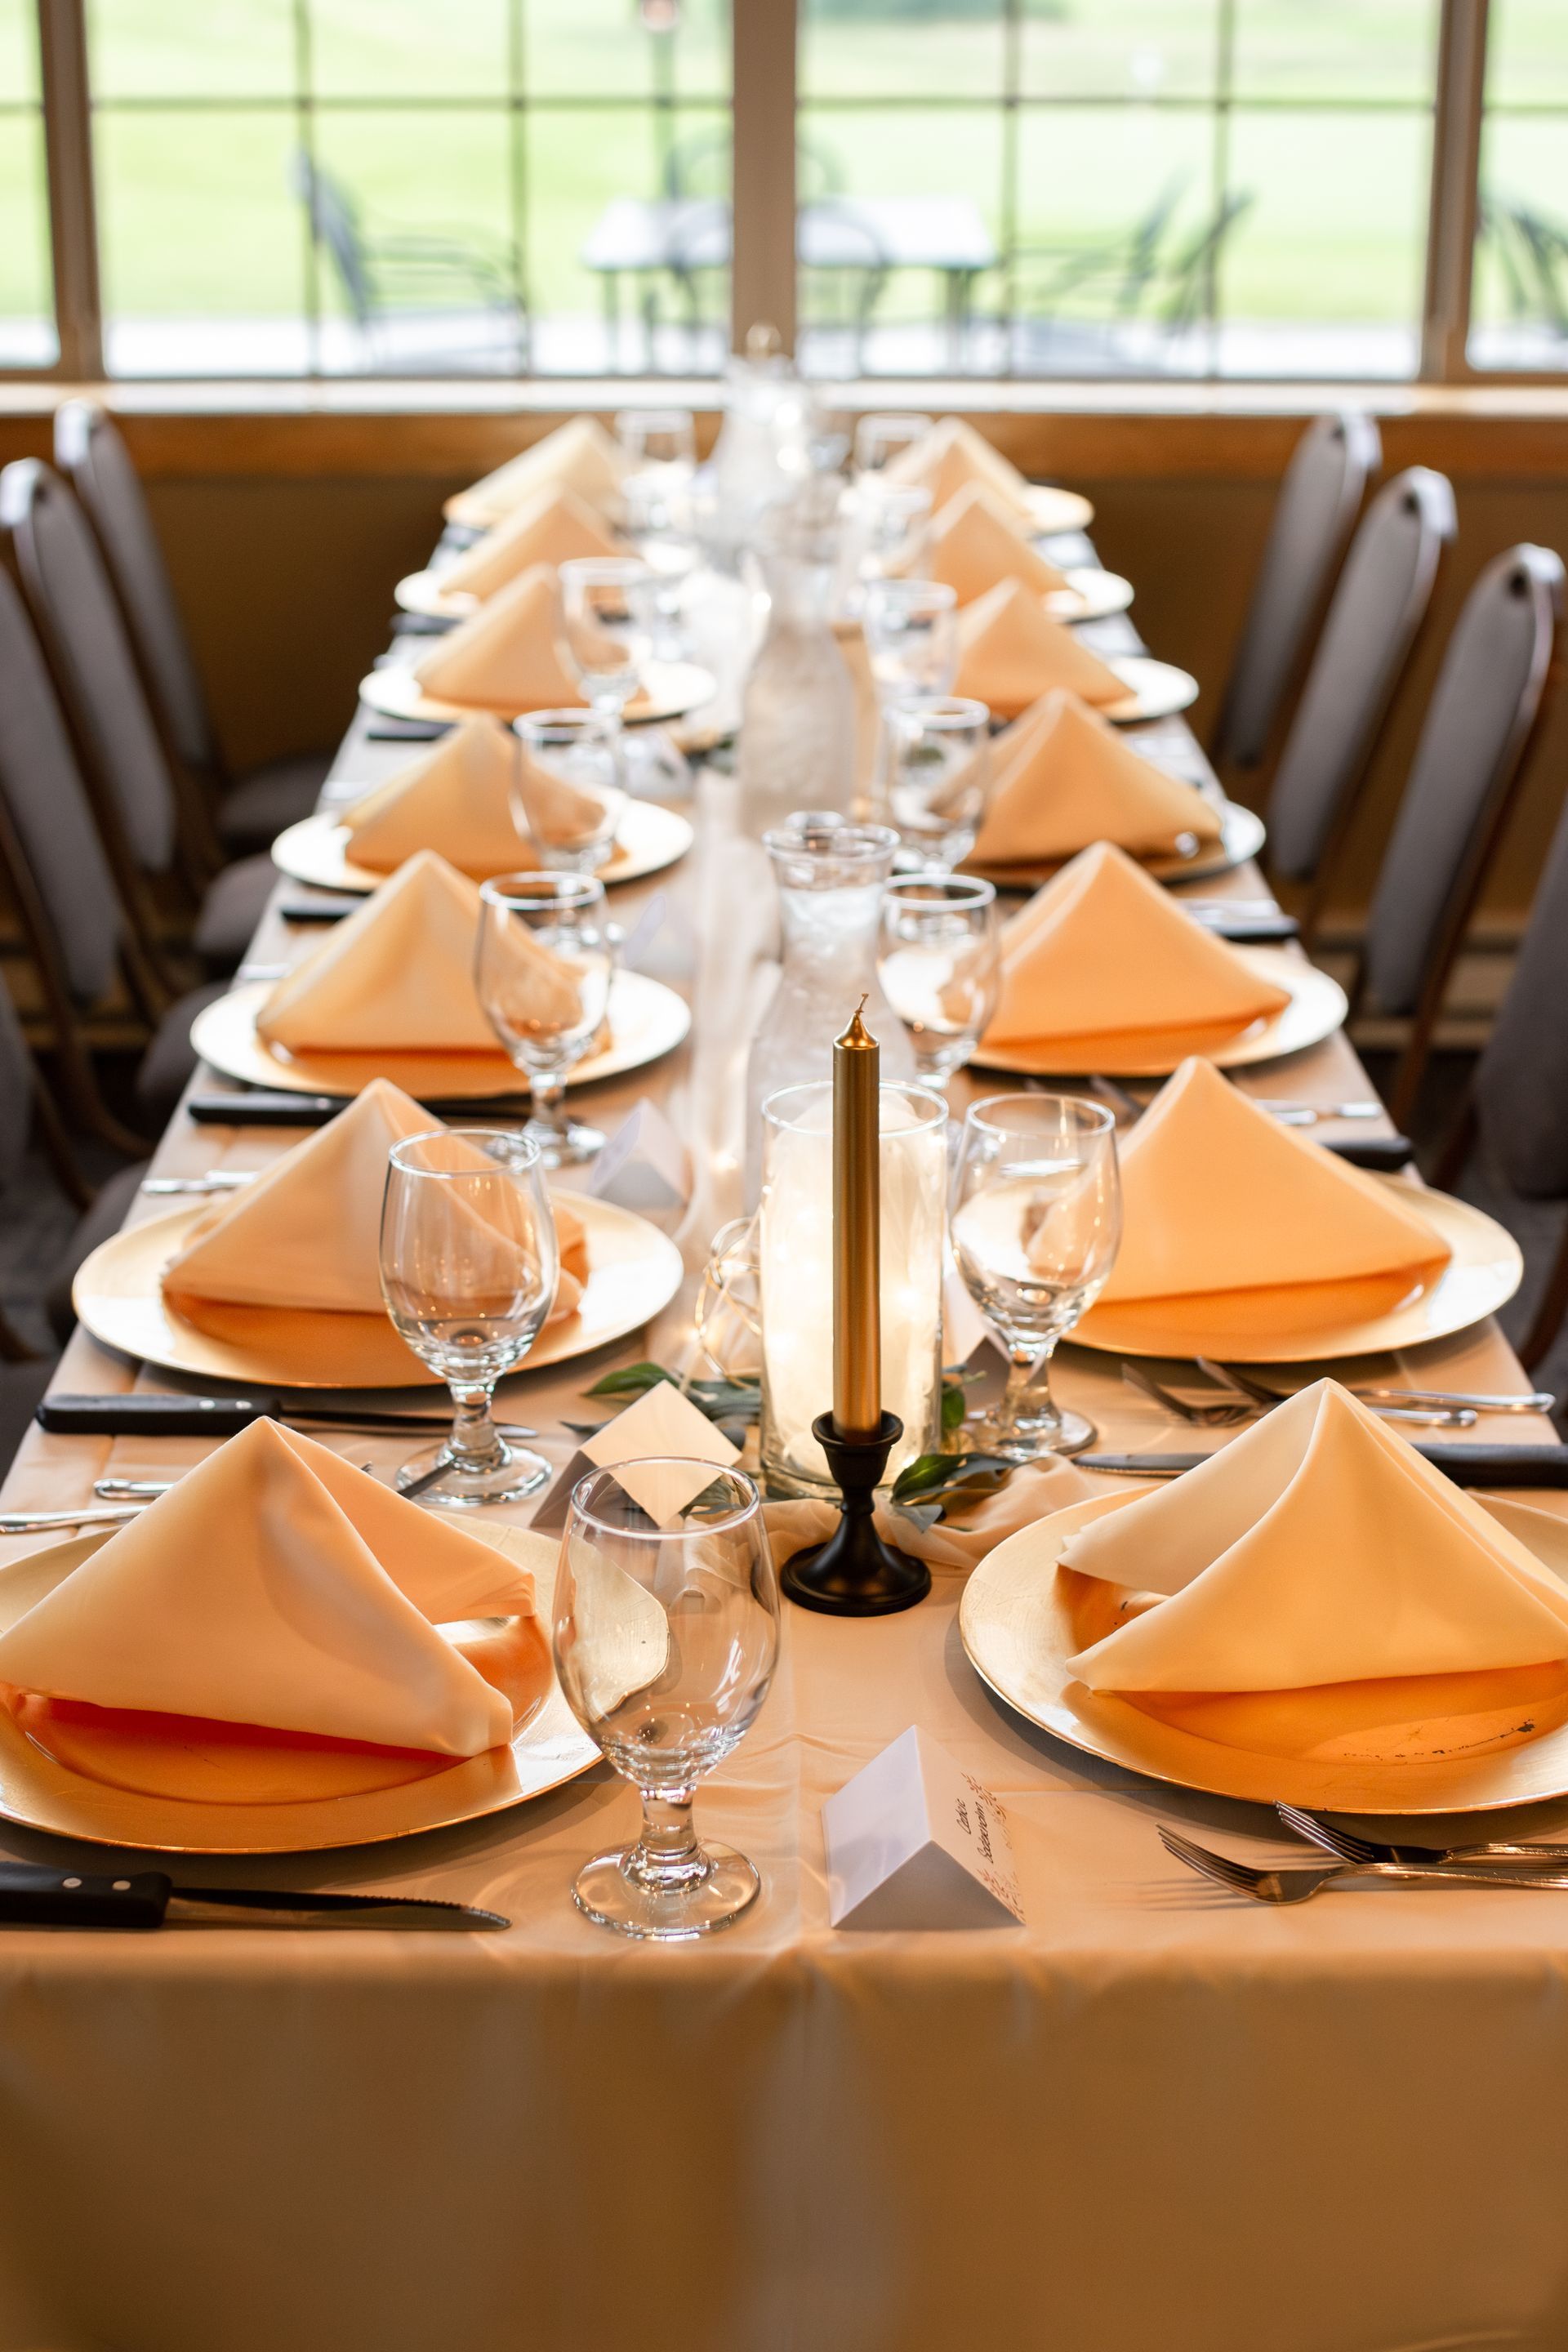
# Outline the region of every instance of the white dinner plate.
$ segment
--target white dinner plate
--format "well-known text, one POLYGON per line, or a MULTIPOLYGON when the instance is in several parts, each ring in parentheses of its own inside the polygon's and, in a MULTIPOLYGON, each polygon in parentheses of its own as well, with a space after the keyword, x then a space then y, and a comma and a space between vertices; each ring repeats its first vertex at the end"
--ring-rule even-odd
MULTIPOLYGON (((274 864, 292 879, 319 887, 347 892, 371 893, 388 879, 388 872, 357 865, 351 859, 352 833, 331 811, 322 811, 290 826, 274 841, 271 853, 274 864)), ((597 879, 608 886, 641 878, 672 865, 690 847, 694 835, 690 824, 681 815, 653 802, 632 799, 627 802, 611 857, 598 871, 597 879)))

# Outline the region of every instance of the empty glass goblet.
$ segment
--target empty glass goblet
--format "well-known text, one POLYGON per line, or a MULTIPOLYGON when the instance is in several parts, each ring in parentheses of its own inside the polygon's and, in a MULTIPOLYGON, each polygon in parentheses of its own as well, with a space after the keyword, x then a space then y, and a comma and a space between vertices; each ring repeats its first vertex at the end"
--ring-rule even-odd
POLYGON ((591 707, 616 726, 637 689, 641 667, 650 657, 653 576, 647 565, 635 558, 571 558, 560 565, 562 647, 566 662, 591 707))
POLYGON ((906 578, 882 578, 866 583, 863 624, 874 677, 882 696, 951 695, 957 673, 959 656, 956 593, 949 583, 906 578))
POLYGON ((693 414, 690 409, 673 406, 630 407, 617 412, 615 421, 616 438, 627 462, 627 479, 634 480, 646 474, 679 474, 689 478, 695 466, 695 433, 693 414))
POLYGON ((560 1271, 558 1242, 540 1151, 525 1136, 511 1130, 448 1129, 404 1139, 391 1149, 383 1207, 379 1259, 383 1294, 393 1326, 410 1349, 448 1382, 456 1410, 451 1435, 409 1458, 395 1475, 399 1490, 416 1489, 430 1506, 462 1509, 513 1500, 536 1489, 549 1476, 549 1464, 534 1452, 505 1442, 490 1418, 494 1384, 526 1358, 549 1311, 560 1271))
POLYGON ((532 1112, 525 1130, 547 1168, 591 1159, 605 1139, 598 1129, 568 1118, 563 1108, 566 1075, 590 1053, 605 1018, 614 968, 614 950, 605 923, 603 885, 584 874, 540 872, 495 877, 482 885, 475 981, 479 1001, 507 1055, 530 1078, 532 1112))
POLYGON ((590 1918, 628 1936, 666 1940, 686 1939, 730 1924, 755 1899, 761 1884, 752 1864, 728 1847, 700 1843, 691 1813, 696 1782, 730 1755, 753 1720, 770 1687, 778 1649, 778 1589, 758 1488, 744 1474, 683 1458, 653 1458, 598 1470, 578 1482, 571 1496, 554 1592, 552 1643, 561 1687, 576 1719, 643 1799, 641 1832, 633 1845, 598 1854, 583 1867, 574 1887, 574 1901, 590 1918))
POLYGON ((881 770, 888 813, 904 845, 924 868, 948 872, 968 856, 974 845, 990 785, 990 712, 983 701, 943 695, 896 696, 884 706, 881 770))
POLYGON ((531 835, 545 870, 593 873, 609 861, 627 800, 617 779, 615 730, 609 720, 592 711, 542 709, 521 715, 513 723, 522 751, 514 783, 514 820, 531 835))
POLYGON ((896 877, 884 892, 877 971, 889 1001, 909 1033, 921 1078, 943 1089, 953 1072, 969 1061, 995 1009, 1000 985, 1000 950, 994 886, 981 880, 946 876, 896 877))
POLYGON ((866 414, 857 423, 854 438, 854 464, 858 475, 871 475, 884 468, 905 449, 919 443, 932 429, 933 418, 924 414, 883 412, 866 414))
POLYGON ((1092 1304, 1111 1272, 1121 1235, 1121 1201, 1113 1112, 1079 1097, 1022 1092, 986 1098, 970 1106, 960 1141, 954 1181, 952 1235, 960 1273, 972 1296, 1006 1349, 1010 1367, 1005 1392, 996 1409, 969 1428, 975 1447, 1022 1460, 1045 1453, 1076 1454, 1093 1441, 1097 1431, 1083 1416, 1059 1409, 1051 1396, 1047 1366, 1057 1346, 1092 1304))

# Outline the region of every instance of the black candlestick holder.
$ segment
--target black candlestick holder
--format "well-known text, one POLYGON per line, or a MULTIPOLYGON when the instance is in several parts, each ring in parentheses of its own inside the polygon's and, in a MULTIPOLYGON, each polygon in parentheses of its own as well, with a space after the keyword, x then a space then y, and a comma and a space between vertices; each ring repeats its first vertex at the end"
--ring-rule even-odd
POLYGON ((893 1613, 916 1604, 931 1588, 928 1566, 886 1543, 873 1525, 875 1491, 892 1446, 903 1433, 900 1418, 884 1411, 875 1435, 847 1439, 837 1431, 831 1412, 816 1417, 812 1425, 842 1498, 839 1528, 824 1544, 795 1554, 780 1572, 781 1589, 796 1604, 825 1613, 859 1617, 893 1613))

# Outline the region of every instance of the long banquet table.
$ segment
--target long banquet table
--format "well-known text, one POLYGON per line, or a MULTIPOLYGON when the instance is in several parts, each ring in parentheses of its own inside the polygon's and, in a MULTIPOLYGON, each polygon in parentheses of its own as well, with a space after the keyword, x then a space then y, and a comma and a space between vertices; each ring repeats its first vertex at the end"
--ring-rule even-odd
MULTIPOLYGON (((1243 1851, 1279 1851, 1263 1817, 1235 1803, 1178 1795, 1077 1755, 994 1702, 964 1660, 955 1623, 962 1578, 940 1570, 928 1602, 890 1621, 847 1623, 786 1609, 781 1675, 753 1732, 700 1795, 700 1822, 757 1861, 763 1898, 736 1928, 705 1947, 628 1947, 578 1916, 567 1891, 581 1859, 630 1829, 636 1800, 604 1767, 510 1813, 393 1846, 200 1866, 207 1880, 399 1889, 497 1907, 515 1924, 489 1937, 179 1929, 147 1937, 11 1930, 0 1943, 0 2352, 434 2352, 437 2346, 574 2352, 625 2340, 661 2352, 950 2352, 1026 2344, 1107 2352, 1407 2352, 1568 2341, 1568 1895, 1366 1888, 1278 1913, 1230 1899, 1166 1858, 1155 1825, 1171 1819, 1243 1851), (948 1933, 837 1933, 827 1927, 819 1811, 826 1795, 913 1722, 1005 1801, 1020 1867, 1026 1927, 948 1933)), ((739 1078, 771 938, 755 847, 735 835, 732 782, 710 770, 698 779, 698 846, 677 870, 616 892, 624 922, 662 892, 667 914, 643 961, 693 1001, 692 1037, 662 1063, 594 1089, 593 1112, 612 1124, 645 1094, 662 1103, 694 1149, 698 1189, 676 1229, 691 1277, 735 1198, 739 1078)), ((32 1431, 4 1489, 9 1507, 75 1505, 100 1475, 177 1472, 204 1444, 55 1438, 32 1431)), ((561 1463, 587 1384, 611 1365, 689 1344, 691 1282, 664 1318, 617 1349, 518 1380, 512 1391, 561 1463)), ((1068 1350, 1058 1384, 1116 1445, 1187 1445, 1193 1435, 1121 1384, 1113 1362, 1068 1350)), ((157 1150, 158 1173, 267 1164, 295 1134, 195 1126, 182 1111, 157 1150)), ((1491 1324, 1400 1360, 1399 1370, 1436 1386, 1518 1386, 1519 1366, 1491 1324)), ((1366 1090, 1349 1041, 1341 1036, 1241 1083, 1326 1103, 1366 1090)), ((179 1385, 110 1357, 79 1331, 58 1377, 72 1391, 179 1385)), ((375 782, 408 753, 369 738, 363 710, 343 744, 335 779, 375 782)), ((273 908, 253 952, 268 963, 302 953, 321 934, 286 928, 273 908)), ((0 1826, 5 1854, 86 1864, 92 1852, 0 1826)), ((328 1439, 356 1461, 395 1461, 396 1440, 328 1439)), ((1481 1421, 1474 1436, 1546 1439, 1543 1423, 1481 1421)), ((1172 721, 1167 748, 1200 773, 1191 731, 1172 721)), ((1251 871, 1204 888, 1261 889, 1251 871)), ((996 1083, 956 1081, 955 1106, 996 1083)))

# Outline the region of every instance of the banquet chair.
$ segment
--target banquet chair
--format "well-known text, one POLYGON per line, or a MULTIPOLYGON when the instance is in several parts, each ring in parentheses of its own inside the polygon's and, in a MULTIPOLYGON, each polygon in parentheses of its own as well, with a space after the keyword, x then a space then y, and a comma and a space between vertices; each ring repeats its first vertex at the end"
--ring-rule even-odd
POLYGON ((137 1078, 137 1094, 152 1118, 166 1118, 195 1065, 188 1032, 195 1011, 221 992, 218 984, 187 992, 165 1008, 145 964, 101 839, 46 665, 16 590, 8 575, 0 572, 0 881, 9 898, 47 1014, 63 1106, 73 1119, 121 1151, 142 1153, 146 1140, 121 1122, 104 1099, 88 1036, 88 1023, 107 1007, 145 1045, 137 1078))
POLYGON ((1418 466, 1402 472, 1379 490, 1356 530, 1275 772, 1268 801, 1268 866, 1275 876, 1309 885, 1306 902, 1299 910, 1304 940, 1310 938, 1394 698, 1428 611, 1443 551, 1458 528, 1452 488, 1442 475, 1418 466))
POLYGON ((89 525, 65 482, 41 461, 23 458, 0 471, 0 528, 8 535, 27 603, 65 708, 106 849, 147 963, 166 988, 173 984, 161 928, 153 913, 153 887, 175 888, 190 919, 190 944, 210 971, 233 970, 246 950, 277 877, 268 857, 254 856, 227 866, 209 884, 204 882, 205 816, 195 783, 171 766, 163 748, 113 590, 89 525))
POLYGON ((330 753, 286 756, 236 777, 224 760, 163 553, 135 468, 120 431, 100 404, 84 399, 63 403, 54 415, 55 464, 70 483, 96 534, 165 745, 185 772, 203 787, 220 843, 230 852, 266 850, 285 827, 312 814, 330 763, 330 753))
MULTIPOLYGON (((1568 811, 1565 807, 1559 820, 1507 990, 1469 1081, 1466 1100, 1436 1169, 1436 1181, 1446 1190, 1455 1188, 1476 1146, 1483 1164, 1519 1201, 1568 1203, 1568 1024, 1559 1015, 1568 998, 1568 811)), ((1519 1352, 1528 1370, 1538 1365, 1550 1349, 1568 1309, 1568 1221, 1565 1217, 1545 1282, 1519 1352)))
POLYGON ((1485 568, 1468 597, 1447 646, 1372 898, 1352 1011, 1409 1018, 1412 1026, 1390 1092, 1390 1115, 1402 1129, 1411 1120, 1446 988, 1536 740, 1555 673, 1555 653, 1563 610, 1565 568, 1554 551, 1526 543, 1505 551, 1485 568))
POLYGON ((1346 411, 1318 417, 1300 437, 1282 478, 1267 541, 1209 747, 1213 763, 1249 772, 1259 767, 1310 648, 1369 485, 1381 466, 1381 442, 1375 422, 1361 413, 1346 411))

